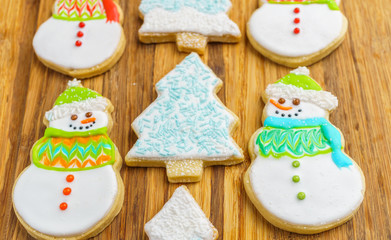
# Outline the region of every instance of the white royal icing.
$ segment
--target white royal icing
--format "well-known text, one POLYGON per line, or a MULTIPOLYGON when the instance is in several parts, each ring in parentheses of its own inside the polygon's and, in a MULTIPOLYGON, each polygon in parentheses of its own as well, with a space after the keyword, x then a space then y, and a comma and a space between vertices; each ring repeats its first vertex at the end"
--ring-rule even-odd
POLYGON ((157 99, 139 116, 135 120, 132 125, 139 138, 127 155, 127 158, 140 158, 144 160, 159 160, 163 161, 185 159, 201 159, 206 161, 225 160, 235 157, 239 158, 243 157, 241 152, 230 135, 230 129, 236 120, 235 116, 227 110, 221 102, 217 100, 214 93, 215 89, 222 82, 214 74, 201 60, 197 54, 193 53, 188 56, 179 65, 156 84, 158 95, 157 99))
POLYGON ((229 18, 225 12, 221 12, 216 14, 209 14, 198 11, 196 9, 188 7, 184 7, 177 11, 168 11, 161 8, 156 8, 148 12, 144 17, 144 22, 139 31, 141 33, 168 33, 185 32, 198 33, 207 36, 220 36, 227 35, 240 36, 240 31, 237 25, 231 20, 229 18))
POLYGON ((76 132, 74 131, 82 132, 89 131, 97 129, 104 127, 107 127, 108 123, 108 116, 105 112, 99 111, 87 111, 92 113, 92 116, 89 118, 94 118, 96 119, 92 122, 82 124, 81 121, 87 119, 86 115, 85 117, 86 112, 85 111, 83 112, 75 112, 71 113, 64 117, 60 119, 54 120, 49 122, 49 127, 50 127, 66 131, 67 132, 76 132), (79 117, 75 120, 72 120, 71 117, 73 115, 77 115, 79 117))
POLYGON ((301 4, 276 4, 264 3, 261 7, 254 12, 250 19, 249 24, 250 32, 255 41, 259 43, 264 48, 278 55, 289 57, 298 57, 313 54, 325 48, 338 38, 341 33, 343 25, 343 16, 341 12, 337 10, 330 10, 327 4, 311 4, 307 5, 301 4), (299 34, 294 34, 293 30, 297 27, 301 29, 299 34), (294 24, 294 18, 300 18, 300 24, 294 24), (297 7, 300 8, 300 13, 295 14, 293 10, 297 7))
POLYGON ((40 58, 67 69, 85 69, 94 67, 102 63, 111 57, 115 52, 120 42, 122 31, 122 26, 116 22, 106 22, 106 19, 85 21, 85 28, 79 28, 79 21, 69 21, 57 19, 51 17, 39 27, 33 41, 33 46, 36 53, 40 58), (78 31, 82 31, 85 35, 80 38, 76 36, 78 31), (79 47, 75 46, 76 40, 80 40, 83 44, 79 47))
POLYGON ((15 185, 13 197, 15 209, 24 221, 35 230, 44 234, 59 237, 63 237, 77 235, 84 233, 93 227, 106 216, 112 207, 117 195, 117 191, 118 187, 115 173, 111 165, 98 168, 92 170, 84 171, 69 172, 55 171, 39 168, 32 164, 21 174, 15 185), (66 186, 71 188, 71 194, 67 196, 63 194, 63 190, 66 186), (59 205, 63 202, 67 203, 69 207, 65 210, 60 210, 59 205), (66 177, 70 174, 74 175, 74 181, 70 183, 66 181, 66 177))
POLYGON ((82 87, 81 80, 78 80, 77 78, 73 78, 75 79, 68 81, 67 86, 68 84, 69 89, 71 87, 80 87, 78 86, 82 87))
POLYGON ((298 98, 304 102, 310 102, 315 104, 322 108, 330 111, 334 109, 338 106, 338 98, 333 95, 329 92, 325 91, 307 90, 292 85, 288 85, 281 83, 269 84, 265 91, 267 96, 277 98, 277 99, 282 98, 288 99, 290 100, 294 98, 298 98))
POLYGON ((252 188, 257 198, 268 211, 272 214, 286 222, 293 224, 313 226, 328 224, 342 219, 350 215, 359 206, 363 199, 363 184, 360 172, 356 165, 352 165, 348 167, 338 168, 336 164, 332 161, 331 153, 297 159, 300 163, 300 167, 296 168, 292 166, 293 159, 285 156, 278 159, 272 157, 266 158, 260 157, 258 152, 259 148, 255 147, 255 152, 257 156, 250 170, 250 179, 252 188), (299 192, 303 192, 307 195, 304 200, 300 200, 296 197, 299 192), (297 183, 292 181, 293 175, 298 175, 301 180, 297 183))
POLYGON ((45 113, 45 116, 48 121, 53 121, 67 117, 73 114, 80 114, 84 112, 85 113, 91 111, 104 111, 106 108, 108 104, 107 100, 103 97, 95 97, 97 98, 92 98, 77 102, 75 102, 59 105, 54 106, 51 110, 45 113))
POLYGON ((289 72, 292 73, 296 75, 302 75, 309 76, 310 74, 310 70, 306 67, 299 67, 295 69, 289 72))
MULTIPOLYGON (((285 107, 293 107, 289 110, 282 110, 278 108, 271 103, 270 104, 270 100, 265 104, 266 117, 282 117, 292 119, 304 119, 317 117, 324 118, 328 118, 328 112, 322 108, 314 104, 308 102, 300 101, 300 105, 294 105, 291 98, 285 98, 286 102, 282 105, 285 107)), ((279 98, 270 98, 277 102, 278 102, 279 98)))
POLYGON ((150 221, 146 223, 144 228, 150 240, 176 240, 180 239, 185 240, 210 240, 214 239, 214 228, 212 224, 189 192, 188 192, 184 186, 177 188, 172 196, 163 207, 150 221))

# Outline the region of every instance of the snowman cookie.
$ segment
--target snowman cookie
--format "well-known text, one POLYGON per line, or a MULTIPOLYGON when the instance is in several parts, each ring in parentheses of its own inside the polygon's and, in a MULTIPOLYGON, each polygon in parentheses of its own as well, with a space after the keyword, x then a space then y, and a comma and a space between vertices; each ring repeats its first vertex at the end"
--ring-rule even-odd
POLYGON ((255 132, 249 143, 249 151, 252 162, 244 177, 244 183, 247 194, 263 217, 275 226, 288 231, 305 234, 313 234, 333 228, 349 220, 358 209, 363 200, 365 189, 365 179, 359 166, 343 151, 344 145, 344 139, 339 130, 328 121, 329 113, 338 106, 338 99, 330 93, 325 91, 309 76, 308 68, 299 68, 273 84, 267 87, 264 99, 266 105, 263 114, 263 127, 255 132))
POLYGON ((338 47, 342 42, 347 31, 348 23, 346 18, 341 12, 337 3, 333 0, 260 0, 260 8, 253 13, 247 25, 247 33, 250 42, 256 50, 269 59, 280 64, 290 67, 294 67, 310 65, 320 60, 328 55, 338 47))
POLYGON ((158 95, 157 99, 134 120, 132 127, 138 137, 137 141, 127 154, 125 161, 128 166, 147 167, 166 167, 169 182, 193 182, 200 181, 202 176, 204 167, 215 165, 230 165, 242 162, 244 157, 240 148, 232 138, 231 134, 238 125, 239 121, 237 117, 221 103, 216 94, 222 85, 222 81, 204 64, 196 53, 192 53, 183 60, 179 65, 156 84, 158 95))
POLYGON ((37 31, 33 40, 33 47, 40 61, 50 68, 67 75, 78 78, 86 78, 98 75, 110 69, 119 59, 123 54, 126 42, 122 26, 122 11, 118 4, 111 0, 56 0, 52 12, 52 17, 42 24, 37 31))
POLYGON ((238 26, 226 15, 231 6, 230 0, 208 1, 168 0, 142 0, 139 9, 140 15, 144 22, 139 31, 139 38, 142 43, 176 42, 179 51, 188 52, 196 52, 200 54, 204 53, 206 46, 208 42, 239 42, 241 34, 238 26))
POLYGON ((46 113, 44 122, 47 128, 43 137, 35 143, 30 153, 32 164, 21 173, 14 184, 13 193, 13 205, 17 217, 29 234, 38 239, 86 239, 96 235, 109 225, 121 209, 124 198, 124 186, 119 173, 122 164, 122 160, 116 147, 107 134, 112 126, 111 113, 114 109, 110 101, 94 91, 80 86, 80 81, 74 80, 68 83, 69 87, 58 97, 53 108, 46 113))

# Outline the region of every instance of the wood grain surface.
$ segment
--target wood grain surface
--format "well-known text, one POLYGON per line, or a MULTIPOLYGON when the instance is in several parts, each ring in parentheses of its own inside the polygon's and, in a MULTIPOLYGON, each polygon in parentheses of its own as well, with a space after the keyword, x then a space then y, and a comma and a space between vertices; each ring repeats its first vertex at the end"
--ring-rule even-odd
MULTIPOLYGON (((346 151, 361 167, 366 177, 367 189, 363 204, 352 220, 337 228, 317 235, 305 236, 279 230, 264 220, 246 196, 241 179, 250 162, 247 152, 245 162, 232 167, 210 167, 205 171, 201 182, 187 185, 190 191, 220 233, 220 239, 387 239, 391 239, 391 189, 391 168, 390 164, 391 144, 391 4, 384 0, 343 0, 342 9, 350 24, 346 39, 336 51, 320 62, 310 67, 312 75, 325 89, 338 96, 341 105, 331 115, 331 120, 344 134, 346 142, 346 151)), ((0 133, 5 136, 0 141, 0 152, 2 156, 0 164, 0 239, 32 239, 18 222, 12 208, 11 193, 14 182, 20 172, 30 164, 29 152, 35 141, 42 137, 45 129, 42 121, 45 112, 51 108, 56 98, 66 87, 68 77, 50 70, 38 61, 32 47, 32 40, 37 27, 50 17, 53 0, 0 0, 0 133)), ((131 127, 131 123, 156 97, 154 84, 177 65, 187 54, 178 52, 174 43, 153 45, 142 44, 138 41, 137 32, 142 23, 138 16, 139 0, 121 0, 120 4, 125 14, 124 25, 127 41, 125 53, 117 65, 109 72, 83 82, 85 86, 94 89, 110 99, 115 106, 113 130, 110 135, 124 157, 137 138, 131 127)), ((260 126, 263 104, 260 97, 266 86, 288 73, 291 69, 280 66, 263 58, 249 43, 244 35, 239 44, 209 44, 203 59, 225 83, 217 96, 241 119, 241 124, 233 137, 245 151, 250 137, 260 126)), ((94 239, 148 239, 143 230, 144 224, 156 214, 180 184, 168 184, 165 168, 131 168, 123 166, 121 172, 125 185, 125 201, 121 212, 108 228, 94 239)), ((257 0, 233 0, 233 7, 229 15, 239 26, 245 34, 245 25, 252 13, 258 6, 257 0)))

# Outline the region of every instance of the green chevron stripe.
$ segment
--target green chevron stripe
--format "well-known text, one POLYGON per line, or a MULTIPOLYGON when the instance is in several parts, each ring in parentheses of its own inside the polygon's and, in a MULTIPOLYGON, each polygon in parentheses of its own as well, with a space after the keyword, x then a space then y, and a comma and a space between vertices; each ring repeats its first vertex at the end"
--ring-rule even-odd
MULTIPOLYGON (((34 146, 32 150, 32 155, 34 164, 38 166, 42 165, 40 162, 45 154, 48 158, 50 162, 59 157, 60 157, 69 163, 72 160, 76 158, 83 162, 88 159, 97 160, 97 158, 103 154, 110 156, 112 160, 111 165, 115 160, 115 146, 107 135, 99 135, 99 139, 95 140, 94 141, 91 137, 87 143, 81 143, 76 139, 73 144, 69 145, 64 144, 64 141, 69 140, 65 138, 57 143, 53 143, 53 138, 48 137, 44 137, 39 140, 34 146)), ((45 168, 49 168, 46 165, 45 168)))
POLYGON ((257 138, 256 143, 259 148, 260 154, 265 157, 272 156, 279 158, 283 156, 288 156, 294 158, 300 158, 306 156, 312 156, 331 152, 331 149, 327 140, 323 135, 320 127, 310 128, 284 129, 269 127, 265 127, 260 133, 257 138))

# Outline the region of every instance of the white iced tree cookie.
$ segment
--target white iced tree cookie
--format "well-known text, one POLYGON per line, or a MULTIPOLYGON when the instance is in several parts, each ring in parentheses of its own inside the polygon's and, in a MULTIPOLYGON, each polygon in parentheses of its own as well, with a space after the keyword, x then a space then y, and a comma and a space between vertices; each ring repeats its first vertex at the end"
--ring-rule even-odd
POLYGON ((344 15, 341 13, 337 3, 333 0, 260 0, 260 8, 253 13, 247 25, 247 34, 251 43, 261 54, 275 62, 291 67, 310 65, 320 60, 328 55, 338 47, 342 42, 347 31, 348 22, 344 15))
POLYGON ((139 37, 140 41, 147 43, 176 42, 179 51, 190 52, 196 52, 203 55, 208 42, 238 42, 241 36, 239 27, 226 15, 231 6, 231 2, 227 0, 212 1, 208 0, 195 1, 181 0, 142 0, 139 8, 140 16, 145 20, 139 31, 139 37))
POLYGON ((237 164, 243 161, 242 151, 230 136, 231 132, 237 127, 239 120, 232 112, 223 105, 216 95, 222 84, 221 80, 204 64, 196 53, 192 53, 183 60, 179 65, 156 84, 158 95, 157 99, 132 123, 132 127, 139 138, 127 155, 125 161, 128 166, 166 167, 169 182, 191 182, 200 181, 204 166, 237 164))
POLYGON ((218 231, 211 223, 193 197, 185 186, 178 187, 172 196, 163 207, 150 221, 146 223, 144 228, 150 240, 207 240, 214 240, 218 238, 218 231))
POLYGON ((100 74, 110 69, 121 57, 125 47, 125 38, 121 24, 122 20, 122 11, 117 3, 112 0, 56 0, 53 9, 52 17, 42 24, 37 31, 34 37, 33 44, 34 49, 40 61, 50 68, 70 76, 80 78, 86 78, 100 74))
POLYGON ((268 85, 264 99, 266 105, 263 114, 263 127, 255 132, 249 143, 249 151, 252 163, 244 177, 244 183, 247 194, 262 215, 272 224, 285 230, 305 234, 311 234, 321 232, 340 225, 349 220, 358 209, 363 200, 365 188, 365 181, 360 167, 343 151, 344 145, 344 139, 339 130, 328 121, 329 112, 336 108, 338 104, 338 99, 329 92, 324 91, 313 79, 308 76, 309 72, 307 68, 300 68, 295 70, 275 83, 268 85))
POLYGON ((47 128, 43 137, 35 143, 30 153, 32 164, 25 169, 19 176, 14 185, 13 192, 13 202, 16 215, 29 234, 38 239, 86 239, 99 233, 108 225, 120 211, 124 198, 124 187, 119 172, 122 164, 122 160, 116 147, 107 134, 112 126, 111 113, 114 109, 110 101, 94 91, 80 86, 80 81, 75 80, 69 82, 68 87, 57 99, 53 108, 45 114, 45 123, 47 128))

